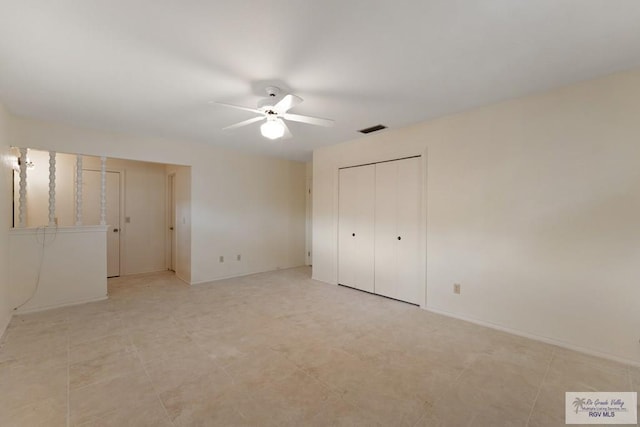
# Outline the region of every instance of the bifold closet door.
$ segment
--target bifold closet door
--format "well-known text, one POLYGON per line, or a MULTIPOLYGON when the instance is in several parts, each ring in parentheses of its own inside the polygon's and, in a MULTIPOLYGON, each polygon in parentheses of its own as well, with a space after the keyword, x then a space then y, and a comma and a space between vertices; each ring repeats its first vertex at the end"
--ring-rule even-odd
POLYGON ((420 305, 422 296, 419 271, 420 241, 421 175, 421 162, 419 157, 376 164, 375 180, 376 189, 375 214, 375 293, 420 305))
POLYGON ((375 165, 370 165, 343 169, 339 170, 339 174, 338 263, 338 283, 370 292, 374 292, 374 224, 375 202, 375 165))

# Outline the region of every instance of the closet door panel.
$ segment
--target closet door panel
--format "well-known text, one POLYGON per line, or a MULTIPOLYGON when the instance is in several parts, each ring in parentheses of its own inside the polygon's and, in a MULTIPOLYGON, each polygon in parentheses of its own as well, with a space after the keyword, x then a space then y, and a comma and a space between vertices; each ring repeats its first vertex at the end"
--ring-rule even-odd
POLYGON ((421 165, 419 157, 376 164, 375 259, 375 293, 420 305, 421 296, 419 262, 421 191, 421 165))
POLYGON ((375 221, 375 293, 397 299, 396 291, 397 283, 397 214, 398 198, 397 189, 398 171, 396 161, 376 164, 375 182, 376 188, 375 221))
POLYGON ((422 294, 419 271, 420 241, 419 233, 420 229, 421 193, 421 158, 412 158, 394 162, 397 166, 397 233, 401 239, 397 241, 397 268, 396 298, 408 302, 419 304, 422 294))
POLYGON ((339 202, 338 235, 338 283, 355 287, 356 278, 354 257, 356 253, 355 247, 355 241, 351 234, 355 232, 356 226, 356 213, 357 175, 352 169, 344 169, 339 171, 339 202))
POLYGON ((374 239, 375 221, 375 165, 361 166, 353 169, 358 169, 357 216, 355 244, 355 263, 357 275, 356 288, 370 292, 374 292, 374 265, 375 243, 374 239))
POLYGON ((345 285, 368 291, 373 293, 374 275, 374 253, 375 175, 375 165, 340 169, 339 198, 339 256, 338 275, 339 283, 345 285))

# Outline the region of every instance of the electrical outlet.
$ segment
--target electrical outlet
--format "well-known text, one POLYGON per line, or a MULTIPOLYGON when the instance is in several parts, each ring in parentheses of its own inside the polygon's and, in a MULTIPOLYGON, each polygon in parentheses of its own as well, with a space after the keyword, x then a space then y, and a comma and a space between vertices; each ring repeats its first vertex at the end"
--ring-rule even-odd
POLYGON ((220 256, 219 258, 219 262, 222 263, 224 262, 224 256, 220 256))
POLYGON ((241 256, 239 253, 237 256, 237 261, 241 261, 241 256))
POLYGON ((453 286, 453 290, 454 294, 460 294, 461 292, 461 285, 457 283, 456 282, 453 286))

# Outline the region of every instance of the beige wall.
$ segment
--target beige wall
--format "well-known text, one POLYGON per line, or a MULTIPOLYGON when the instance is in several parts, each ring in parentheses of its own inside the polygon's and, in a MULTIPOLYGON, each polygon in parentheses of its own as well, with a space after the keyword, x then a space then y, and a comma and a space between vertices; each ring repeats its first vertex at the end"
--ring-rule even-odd
POLYGON ((13 156, 10 155, 10 143, 7 134, 7 124, 8 116, 2 104, 0 104, 0 337, 2 336, 8 324, 12 314, 12 308, 9 299, 10 290, 9 275, 9 240, 8 231, 11 226, 12 218, 12 162, 13 156))
POLYGON ((191 283, 205 282, 225 277, 304 265, 305 217, 305 163, 245 154, 239 151, 216 148, 208 145, 186 141, 144 137, 92 130, 67 125, 11 116, 9 122, 9 132, 13 145, 64 152, 191 166, 191 270, 191 283), (225 256, 225 263, 218 262, 219 256, 225 256), (242 255, 241 261, 235 261, 238 254, 242 255))
POLYGON ((10 257, 9 276, 11 285, 9 300, 13 306, 18 308, 17 313, 43 310, 58 307, 107 299, 107 281, 106 226, 83 226, 81 227, 35 228, 17 228, 9 231, 10 257))
MULTIPOLYGON (((27 169, 27 192, 26 227, 33 227, 48 226, 49 178, 49 153, 44 151, 29 150, 27 156, 28 160, 33 163, 33 167, 27 169)), ((56 153, 56 217, 60 226, 69 226, 74 224, 74 200, 75 156, 61 153, 56 153)), ((18 196, 17 191, 14 196, 16 202, 14 206, 16 223, 18 215, 18 196)), ((18 189, 19 179, 16 173, 14 186, 18 189)))
POLYGON ((426 158, 426 233, 426 308, 609 357, 640 363, 639 333, 640 317, 640 142, 640 69, 415 125, 407 128, 391 130, 314 152, 313 277, 334 284, 337 279, 337 167, 421 154, 426 158), (463 292, 456 296, 452 291, 453 283, 461 283, 463 292))

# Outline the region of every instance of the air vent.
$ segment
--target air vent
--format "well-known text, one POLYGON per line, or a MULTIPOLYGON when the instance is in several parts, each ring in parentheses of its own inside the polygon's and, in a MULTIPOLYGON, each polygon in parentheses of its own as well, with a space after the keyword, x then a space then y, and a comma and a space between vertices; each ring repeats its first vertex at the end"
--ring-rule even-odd
POLYGON ((387 128, 386 126, 379 124, 374 126, 357 131, 364 134, 367 134, 385 129, 387 128))

